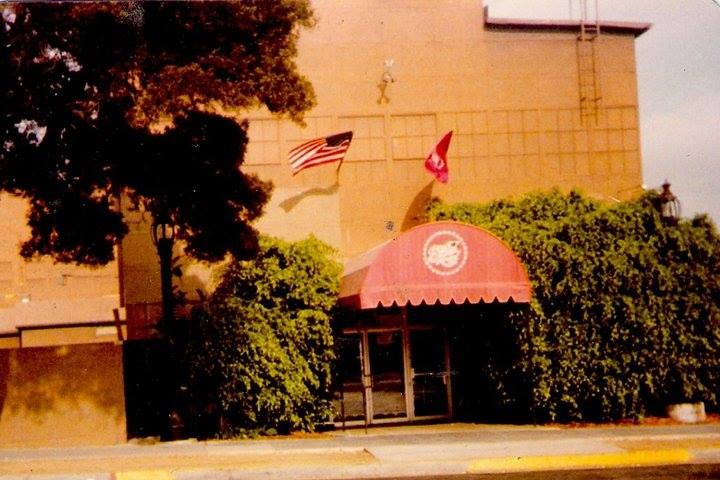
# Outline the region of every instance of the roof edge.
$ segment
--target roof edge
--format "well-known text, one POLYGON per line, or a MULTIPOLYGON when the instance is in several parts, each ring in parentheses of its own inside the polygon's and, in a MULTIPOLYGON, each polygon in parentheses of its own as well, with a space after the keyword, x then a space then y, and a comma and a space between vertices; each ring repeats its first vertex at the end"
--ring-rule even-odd
MULTIPOLYGON (((580 20, 536 19, 492 18, 489 15, 488 6, 484 6, 484 25, 486 29, 497 30, 534 30, 557 31, 580 32, 580 20)), ((638 22, 612 21, 600 21, 599 26, 601 32, 624 34, 630 34, 636 37, 640 36, 652 27, 652 23, 638 22)))

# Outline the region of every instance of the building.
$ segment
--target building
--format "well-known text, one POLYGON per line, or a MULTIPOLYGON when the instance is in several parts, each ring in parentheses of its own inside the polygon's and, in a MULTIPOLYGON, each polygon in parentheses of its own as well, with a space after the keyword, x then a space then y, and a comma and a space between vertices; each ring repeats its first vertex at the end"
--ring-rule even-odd
POLYGON ((601 199, 626 198, 638 192, 642 183, 639 141, 634 41, 649 25, 611 23, 589 24, 493 19, 478 0, 422 1, 314 2, 320 20, 317 28, 301 37, 299 64, 317 90, 318 106, 306 115, 306 128, 268 117, 251 117, 251 143, 247 158, 248 170, 275 182, 273 201, 259 225, 264 231, 290 239, 312 233, 336 247, 349 259, 416 225, 424 201, 432 195, 449 202, 480 201, 519 195, 535 189, 576 188, 601 199), (355 131, 350 151, 339 173, 330 165, 292 177, 285 159, 289 149, 303 140, 345 130, 355 131), (429 150, 449 129, 454 131, 449 157, 451 178, 446 186, 431 181, 421 164, 429 150))
MULTIPOLYGON (((263 232, 293 240, 312 234, 337 248, 349 266, 344 283, 348 299, 360 293, 346 290, 351 273, 370 269, 392 239, 411 244, 412 236, 425 231, 420 225, 423 206, 434 195, 448 202, 491 200, 556 187, 566 190, 577 188, 602 200, 626 199, 640 191, 642 182, 634 42, 650 25, 585 19, 580 21, 535 21, 493 18, 479 0, 350 0, 341 2, 314 0, 319 26, 301 34, 298 63, 315 87, 319 105, 306 115, 303 127, 258 111, 250 114, 250 141, 245 169, 275 183, 274 196, 258 226, 263 232), (354 137, 344 163, 317 167, 292 176, 286 157, 292 147, 304 141, 352 129, 354 137), (434 182, 423 168, 424 157, 442 135, 454 131, 449 153, 450 181, 445 185, 434 182)), ((452 334, 434 312, 441 311, 470 317, 488 314, 488 305, 464 309, 443 304, 463 300, 450 294, 446 299, 423 298, 418 306, 410 300, 359 306, 356 324, 346 326, 344 341, 348 341, 348 376, 352 370, 364 377, 354 382, 355 396, 343 406, 354 410, 345 420, 364 418, 371 422, 453 416, 453 384, 449 376, 454 355, 452 334), (372 350, 385 360, 385 391, 373 379, 372 350), (436 354, 420 369, 419 350, 436 354), (372 403, 382 397, 387 411, 372 403), (415 398, 408 393, 423 390, 427 395, 415 398)), ((119 282, 106 292, 117 297, 117 304, 100 306, 92 321, 81 321, 82 327, 123 329, 123 319, 114 324, 111 306, 123 307, 127 313, 127 336, 131 339, 147 338, 160 314, 159 273, 147 222, 140 212, 130 212, 131 231, 122 244, 116 272, 107 278, 119 282)), ((25 327, 2 320, 5 346, 17 347, 25 327)), ((198 267, 182 281, 190 294, 207 280, 207 274, 198 267)), ((527 292, 510 296, 488 290, 482 302, 527 301, 527 292)), ((56 326, 76 317, 74 312, 52 316, 42 326, 56 326)), ((491 242, 494 237, 485 232, 469 232, 481 242, 491 242)), ((67 299, 65 290, 54 287, 52 301, 67 299)), ((49 279, 61 275, 61 267, 49 267, 49 279)), ((94 297, 107 293, 95 284, 94 297)), ((95 331, 94 341, 106 341, 95 331)))
POLYGON ((478 0, 439 1, 314 1, 320 21, 317 29, 301 37, 299 62, 317 90, 318 106, 306 116, 307 128, 261 115, 251 119, 247 169, 275 182, 273 201, 259 224, 263 231, 287 238, 298 238, 312 233, 338 248, 346 262, 340 301, 358 310, 355 319, 343 327, 341 420, 379 422, 474 416, 462 406, 479 402, 465 380, 474 375, 470 358, 463 358, 463 342, 474 341, 483 333, 473 325, 488 315, 500 316, 530 298, 530 286, 516 257, 487 233, 459 225, 419 226, 425 203, 434 195, 447 202, 480 202, 556 187, 566 190, 577 188, 601 200, 626 199, 642 190, 634 43, 649 25, 614 22, 531 21, 493 18, 478 0), (344 164, 320 166, 291 177, 285 153, 304 140, 352 129, 354 136, 344 164), (449 153, 449 183, 437 183, 423 168, 424 158, 443 134, 454 131, 449 153), (457 272, 431 271, 427 253, 444 245, 457 245, 457 272), (496 277, 485 278, 486 266, 491 265, 496 277))

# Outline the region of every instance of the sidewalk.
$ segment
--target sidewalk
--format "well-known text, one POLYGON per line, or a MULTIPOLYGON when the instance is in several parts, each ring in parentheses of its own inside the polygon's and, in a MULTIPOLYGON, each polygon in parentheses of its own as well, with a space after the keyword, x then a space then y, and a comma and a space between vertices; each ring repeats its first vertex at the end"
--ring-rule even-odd
POLYGON ((363 429, 256 440, 198 442, 194 441, 172 442, 149 445, 128 444, 105 447, 0 450, 0 479, 53 479, 112 480, 165 479, 317 479, 341 479, 447 475, 573 469, 609 468, 700 463, 720 463, 720 424, 652 426, 608 426, 581 428, 494 425, 446 424, 440 425, 372 428, 366 434, 363 429))

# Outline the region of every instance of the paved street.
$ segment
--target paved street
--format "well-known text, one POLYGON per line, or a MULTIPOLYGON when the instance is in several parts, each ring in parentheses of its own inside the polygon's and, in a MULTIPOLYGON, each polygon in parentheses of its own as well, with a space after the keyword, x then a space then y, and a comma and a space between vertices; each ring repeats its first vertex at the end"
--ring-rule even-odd
POLYGON ((383 480, 554 480, 558 479, 567 480, 716 480, 720 479, 720 465, 714 464, 707 464, 703 465, 688 465, 610 469, 576 470, 529 472, 502 474, 475 474, 436 476, 404 477, 388 477, 383 480))
POLYGON ((145 479, 273 479, 420 478, 464 475, 468 478, 481 478, 485 474, 563 470, 581 471, 598 468, 622 468, 661 465, 720 464, 720 428, 717 424, 658 426, 618 426, 583 428, 454 424, 443 425, 390 427, 370 429, 367 434, 361 429, 274 439, 199 442, 189 441, 143 445, 134 443, 103 447, 0 450, 0 479, 109 479, 122 480, 145 479))

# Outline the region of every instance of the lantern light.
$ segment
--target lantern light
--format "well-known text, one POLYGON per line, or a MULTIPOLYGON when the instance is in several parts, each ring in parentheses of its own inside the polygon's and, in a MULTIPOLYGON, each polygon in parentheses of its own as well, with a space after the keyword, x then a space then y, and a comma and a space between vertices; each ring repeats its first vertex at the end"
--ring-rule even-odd
POLYGON ((666 180, 662 186, 662 190, 659 195, 659 210, 662 220, 669 225, 676 225, 680 217, 681 209, 680 203, 676 196, 670 191, 671 184, 666 180))

